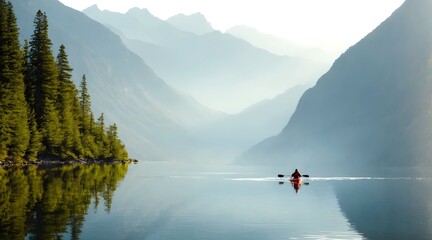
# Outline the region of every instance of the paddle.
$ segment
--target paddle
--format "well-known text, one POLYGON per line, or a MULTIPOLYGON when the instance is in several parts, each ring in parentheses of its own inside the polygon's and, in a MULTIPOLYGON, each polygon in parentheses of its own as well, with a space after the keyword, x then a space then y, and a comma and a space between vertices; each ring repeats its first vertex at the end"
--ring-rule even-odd
MULTIPOLYGON (((285 177, 286 176, 282 174, 278 174, 278 177, 283 178, 281 177, 285 177)), ((306 175, 302 175, 302 177, 306 177, 306 178, 310 176, 308 175, 304 174, 306 175)))

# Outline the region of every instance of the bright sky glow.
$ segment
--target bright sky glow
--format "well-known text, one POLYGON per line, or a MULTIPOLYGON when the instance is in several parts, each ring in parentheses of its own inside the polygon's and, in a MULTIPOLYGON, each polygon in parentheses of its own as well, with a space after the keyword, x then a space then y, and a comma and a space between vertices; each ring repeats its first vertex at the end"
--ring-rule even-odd
POLYGON ((199 12, 203 13, 215 28, 223 31, 235 25, 244 25, 253 27, 263 32, 293 40, 304 45, 321 47, 333 51, 342 51, 354 44, 376 27, 404 2, 404 0, 120 0, 59 0, 64 4, 78 10, 82 10, 94 4, 98 5, 102 9, 119 12, 125 12, 133 7, 146 8, 154 15, 162 19, 166 19, 179 13, 188 14, 199 12))

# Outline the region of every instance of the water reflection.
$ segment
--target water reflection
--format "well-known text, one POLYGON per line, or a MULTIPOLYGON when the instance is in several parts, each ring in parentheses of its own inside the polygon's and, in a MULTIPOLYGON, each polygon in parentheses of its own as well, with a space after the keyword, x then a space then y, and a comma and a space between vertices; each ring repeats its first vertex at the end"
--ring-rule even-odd
MULTIPOLYGON (((300 189, 303 185, 307 185, 311 184, 308 182, 294 182, 288 181, 288 183, 292 186, 294 191, 296 192, 294 193, 298 193, 300 189)), ((283 181, 279 181, 278 183, 279 185, 283 185, 286 183, 283 181)))
POLYGON ((298 193, 299 189, 300 189, 301 183, 296 183, 292 182, 291 184, 293 187, 296 193, 298 193))
POLYGON ((105 211, 110 212, 113 194, 118 184, 124 177, 128 169, 128 165, 114 164, 116 165, 79 165, 44 168, 33 166, 26 168, 0 169, 0 239, 60 239, 65 235, 72 239, 78 239, 91 203, 97 208, 101 201, 104 205, 105 211))
POLYGON ((361 239, 357 233, 352 230, 346 220, 341 214, 330 182, 313 182, 308 186, 303 185, 297 195, 287 178, 284 185, 277 184, 281 179, 274 175, 274 171, 263 172, 254 168, 234 167, 195 166, 176 164, 137 164, 129 167, 128 175, 116 193, 110 215, 89 212, 81 238, 86 239, 136 239, 159 240, 171 239, 182 240, 236 240, 240 239, 257 240, 290 239, 361 239))
POLYGON ((339 204, 341 209, 352 226, 354 228, 368 239, 374 240, 375 239, 383 240, 388 239, 432 239, 432 220, 431 216, 432 204, 432 192, 430 179, 395 179, 393 180, 371 180, 344 182, 335 183, 335 188, 339 204))

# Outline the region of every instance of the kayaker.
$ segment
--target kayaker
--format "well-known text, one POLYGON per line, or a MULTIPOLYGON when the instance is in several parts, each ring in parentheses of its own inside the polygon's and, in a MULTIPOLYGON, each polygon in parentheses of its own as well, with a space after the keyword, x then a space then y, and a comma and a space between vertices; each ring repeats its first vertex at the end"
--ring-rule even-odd
POLYGON ((294 179, 298 179, 303 176, 298 172, 298 169, 295 169, 295 172, 290 176, 294 179))

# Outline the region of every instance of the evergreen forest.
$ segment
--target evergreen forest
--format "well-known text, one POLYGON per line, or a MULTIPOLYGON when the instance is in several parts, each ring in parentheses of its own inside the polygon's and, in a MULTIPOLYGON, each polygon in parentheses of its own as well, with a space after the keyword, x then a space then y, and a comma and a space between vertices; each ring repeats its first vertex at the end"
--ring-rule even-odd
POLYGON ((119 138, 116 124, 105 126, 103 112, 96 120, 91 109, 91 101, 87 86, 87 80, 84 74, 78 90, 72 80, 72 68, 69 63, 65 45, 61 45, 55 57, 52 51, 52 43, 48 35, 48 20, 46 14, 40 10, 36 14, 34 21, 34 31, 29 41, 26 40, 22 47, 19 38, 19 30, 16 17, 11 3, 4 0, 0 0, 0 161, 24 162, 42 160, 40 159, 56 160, 94 159, 101 160, 128 160, 128 154, 124 145, 119 138))

